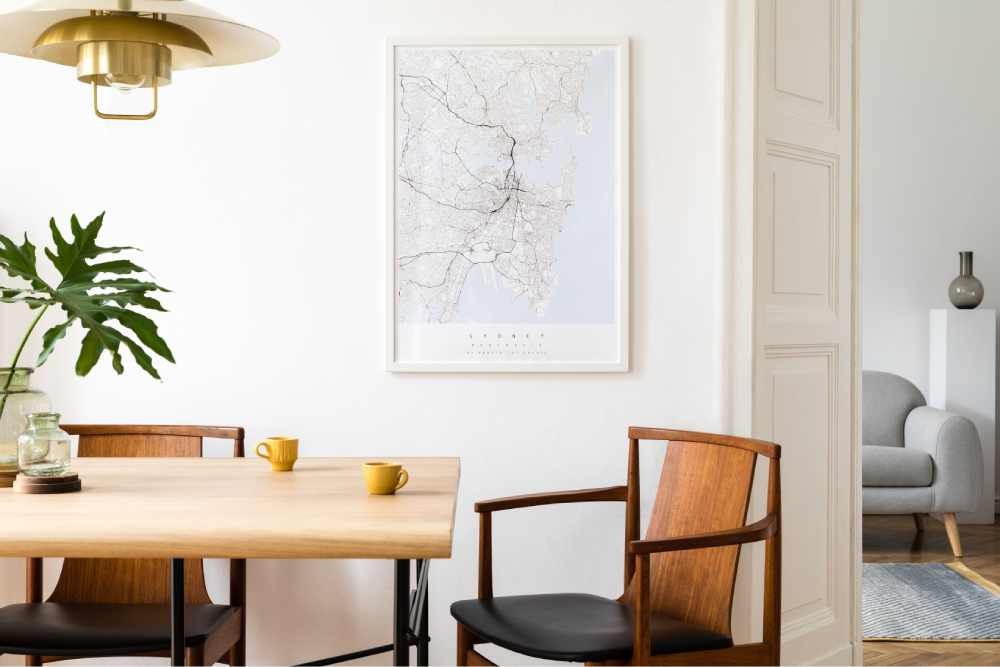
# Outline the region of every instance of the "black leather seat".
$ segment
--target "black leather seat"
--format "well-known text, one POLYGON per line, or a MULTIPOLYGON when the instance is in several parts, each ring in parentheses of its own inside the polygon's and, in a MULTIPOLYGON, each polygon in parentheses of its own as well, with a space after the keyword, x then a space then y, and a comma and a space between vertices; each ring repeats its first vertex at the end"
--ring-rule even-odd
MULTIPOLYGON (((168 607, 160 605, 126 604, 82 604, 36 603, 11 605, 0 609, 0 653, 54 656, 107 656, 151 652, 170 649, 170 613, 168 607)), ((185 605, 185 630, 187 646, 202 643, 211 632, 236 612, 227 605, 185 605)))
MULTIPOLYGON (((467 600, 454 603, 450 609, 453 617, 482 639, 519 653, 544 659, 577 662, 592 662, 627 658, 632 654, 633 634, 632 609, 626 605, 601 597, 583 594, 548 594, 539 595, 499 597, 486 600, 467 600)), ((663 615, 653 613, 651 621, 652 655, 727 648, 733 645, 730 637, 684 623, 663 615)))

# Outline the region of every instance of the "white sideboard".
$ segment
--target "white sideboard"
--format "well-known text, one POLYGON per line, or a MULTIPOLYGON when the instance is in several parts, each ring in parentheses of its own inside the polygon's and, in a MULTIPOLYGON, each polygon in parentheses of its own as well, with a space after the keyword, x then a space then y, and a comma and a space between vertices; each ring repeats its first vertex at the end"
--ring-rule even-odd
POLYGON ((975 423, 980 436, 984 462, 984 487, 978 511, 957 515, 961 523, 993 524, 995 517, 995 495, 997 440, 996 422, 997 406, 997 311, 992 309, 959 310, 955 309, 933 309, 930 313, 929 405, 965 416, 975 423))

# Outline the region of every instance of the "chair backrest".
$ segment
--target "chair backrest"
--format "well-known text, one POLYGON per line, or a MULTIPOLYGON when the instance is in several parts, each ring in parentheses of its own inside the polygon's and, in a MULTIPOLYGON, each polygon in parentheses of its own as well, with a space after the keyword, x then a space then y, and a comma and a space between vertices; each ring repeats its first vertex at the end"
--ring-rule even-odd
MULTIPOLYGON (((169 572, 168 561, 160 559, 66 559, 50 601, 68 603, 135 604, 168 604, 170 599, 169 572)), ((68 425, 61 427, 70 434, 79 436, 78 457, 201 457, 204 437, 233 440, 233 457, 243 457, 244 435, 242 428, 182 426, 97 426, 68 425)), ((210 599, 206 588, 201 560, 185 560, 185 598, 189 604, 209 604, 210 599)))
MULTIPOLYGON (((758 451, 765 454, 777 448, 769 443, 727 436, 634 428, 630 432, 629 505, 626 538, 638 532, 638 461, 637 444, 639 440, 669 440, 657 492, 645 539, 656 540, 745 527, 758 451)), ((731 634, 731 613, 740 546, 720 547, 653 554, 650 561, 650 606, 653 611, 665 613, 676 619, 727 635, 731 634)), ((629 583, 623 599, 628 603, 634 599, 636 582, 627 561, 626 578, 629 583)))
POLYGON ((904 433, 906 419, 913 409, 926 405, 925 398, 918 388, 905 378, 887 372, 871 371, 864 371, 862 382, 862 445, 904 446, 904 433))

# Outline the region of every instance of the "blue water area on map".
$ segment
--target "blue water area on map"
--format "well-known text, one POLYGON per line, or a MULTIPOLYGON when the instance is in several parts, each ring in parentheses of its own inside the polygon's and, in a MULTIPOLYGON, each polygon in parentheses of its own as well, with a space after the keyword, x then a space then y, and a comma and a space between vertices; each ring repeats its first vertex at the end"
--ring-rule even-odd
POLYGON ((490 276, 491 267, 473 267, 467 278, 454 322, 502 324, 609 324, 615 322, 617 241, 616 234, 616 145, 618 139, 616 117, 616 55, 614 49, 597 49, 594 53, 581 102, 581 109, 591 117, 591 133, 580 134, 575 116, 566 113, 558 127, 552 129, 553 149, 545 159, 528 163, 521 170, 527 183, 561 184, 563 167, 576 157, 576 204, 568 211, 563 228, 554 243, 555 261, 553 268, 559 277, 549 303, 541 316, 532 309, 526 297, 517 298, 511 290, 502 286, 499 275, 490 276))

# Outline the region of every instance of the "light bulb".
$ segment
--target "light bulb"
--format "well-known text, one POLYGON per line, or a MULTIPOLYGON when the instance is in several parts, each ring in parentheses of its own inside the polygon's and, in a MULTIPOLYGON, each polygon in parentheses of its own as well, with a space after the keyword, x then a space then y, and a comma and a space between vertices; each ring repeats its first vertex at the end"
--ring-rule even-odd
POLYGON ((106 83, 114 89, 122 93, 128 93, 136 89, 143 87, 146 81, 146 77, 142 75, 124 74, 116 74, 112 73, 105 76, 106 83))

